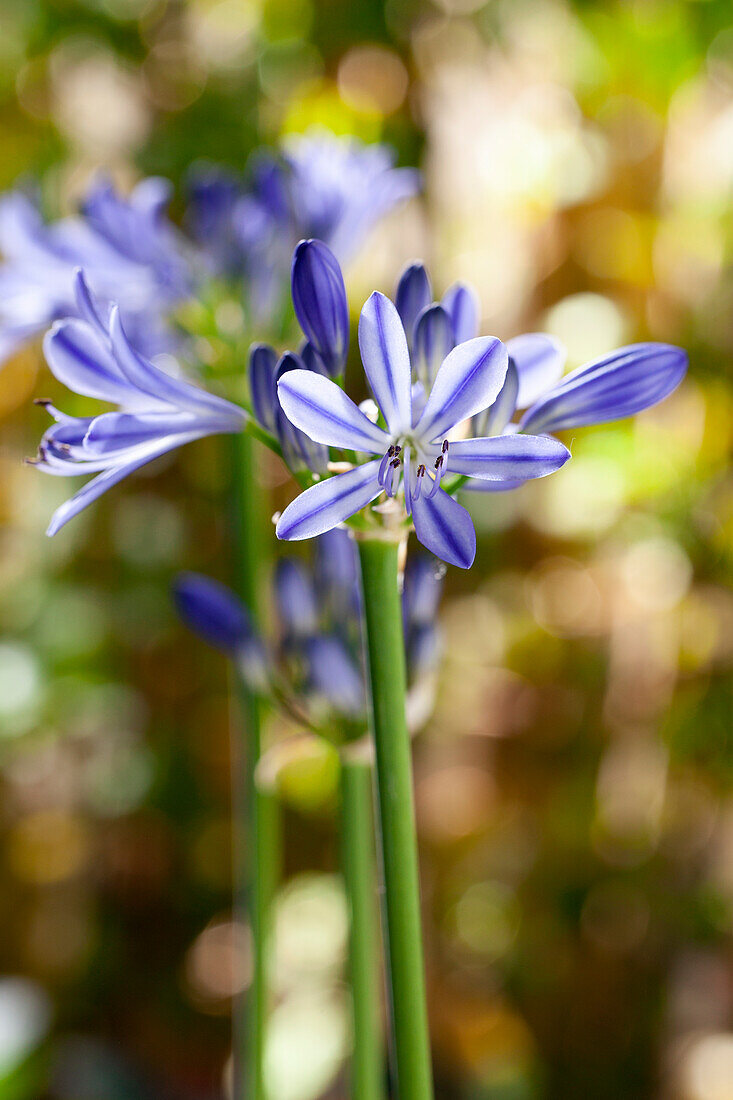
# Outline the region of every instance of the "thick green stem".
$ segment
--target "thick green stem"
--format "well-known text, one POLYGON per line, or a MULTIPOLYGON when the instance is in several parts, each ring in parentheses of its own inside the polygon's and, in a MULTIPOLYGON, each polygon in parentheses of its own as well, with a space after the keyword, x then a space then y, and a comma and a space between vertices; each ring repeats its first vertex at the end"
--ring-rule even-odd
MULTIPOLYGON (((265 1037, 268 1008, 267 958, 270 904, 277 876, 277 810, 273 797, 257 789, 256 770, 261 752, 262 701, 240 679, 239 690, 243 735, 233 754, 233 802, 235 849, 234 879, 235 909, 249 922, 252 945, 252 974, 247 1001, 235 1009, 233 1049, 234 1079, 234 1100, 266 1100, 264 1073, 265 1037)), ((230 438, 233 494, 232 511, 234 526, 235 588, 252 615, 255 624, 259 624, 262 595, 264 509, 254 468, 253 440, 243 434, 230 438)))
POLYGON ((368 762, 350 755, 348 749, 342 758, 341 781, 341 817, 343 868, 350 919, 349 964, 353 1010, 353 1049, 351 1065, 351 1100, 383 1100, 383 1062, 379 996, 378 939, 372 798, 372 768, 368 762))
POLYGON ((371 698, 371 713, 376 754, 376 768, 386 924, 386 942, 394 1063, 399 1100, 432 1100, 433 1094, 421 927, 418 865, 410 747, 405 714, 406 676, 401 607, 398 589, 398 546, 391 542, 364 539, 358 542, 362 576, 371 698))

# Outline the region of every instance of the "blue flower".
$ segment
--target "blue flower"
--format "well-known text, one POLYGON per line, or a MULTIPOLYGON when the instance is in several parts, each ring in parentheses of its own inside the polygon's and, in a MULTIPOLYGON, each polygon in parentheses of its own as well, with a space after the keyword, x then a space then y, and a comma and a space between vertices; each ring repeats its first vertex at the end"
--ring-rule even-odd
POLYGON ((363 307, 359 325, 359 345, 366 376, 386 429, 369 419, 333 381, 309 371, 291 370, 277 382, 280 405, 293 424, 318 444, 381 457, 319 482, 304 492, 284 510, 276 529, 279 539, 298 540, 322 534, 359 512, 384 492, 391 499, 402 486, 406 513, 411 516, 419 541, 444 561, 467 569, 475 556, 475 534, 469 514, 440 485, 447 472, 494 481, 545 476, 562 466, 570 454, 562 444, 549 437, 528 435, 454 439, 455 428, 494 402, 505 381, 509 357, 503 344, 495 337, 475 338, 457 345, 442 359, 429 392, 413 385, 411 360, 404 327, 394 303, 376 291, 363 307))
POLYGON ((117 405, 119 410, 83 418, 68 416, 44 401, 55 422, 42 438, 35 464, 42 471, 62 477, 91 473, 97 475, 55 512, 48 530, 50 536, 112 486, 153 459, 188 442, 212 434, 242 431, 247 415, 243 410, 179 377, 173 377, 139 354, 128 341, 117 307, 113 306, 105 322, 80 272, 76 276, 76 302, 80 318, 56 322, 44 340, 44 353, 53 375, 73 392, 117 405))
POLYGON ((395 168, 393 152, 381 144, 366 145, 352 137, 339 137, 325 130, 313 130, 304 135, 290 136, 278 153, 257 152, 246 185, 224 170, 209 166, 194 172, 187 223, 216 271, 231 277, 244 277, 247 289, 247 305, 259 320, 270 320, 283 303, 292 249, 300 238, 319 238, 344 262, 356 254, 371 228, 394 207, 418 192, 419 174, 415 170, 395 168))
POLYGON ((118 301, 130 339, 140 352, 151 355, 171 347, 172 335, 166 324, 166 314, 175 304, 190 295, 194 278, 182 240, 164 214, 169 197, 169 183, 153 177, 140 182, 127 199, 120 197, 106 180, 98 183, 89 191, 80 215, 45 225, 33 201, 21 192, 11 192, 0 198, 0 248, 5 262, 0 267, 0 362, 58 318, 77 315, 74 287, 74 270, 83 266, 93 292, 102 299, 118 301))

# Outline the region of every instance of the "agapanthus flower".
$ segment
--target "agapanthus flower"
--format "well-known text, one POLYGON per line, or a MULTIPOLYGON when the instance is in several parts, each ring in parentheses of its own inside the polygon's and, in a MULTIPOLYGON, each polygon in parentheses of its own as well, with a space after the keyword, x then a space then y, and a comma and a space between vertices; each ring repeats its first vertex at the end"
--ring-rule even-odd
POLYGON ((56 322, 44 339, 44 351, 49 367, 57 379, 75 393, 117 405, 119 409, 87 417, 69 416, 43 401, 55 422, 42 438, 37 459, 32 460, 39 470, 58 476, 96 475, 55 511, 47 532, 51 535, 111 487, 153 459, 184 444, 207 435, 241 431, 248 414, 235 405, 159 368, 134 349, 127 336, 117 306, 110 308, 108 317, 93 300, 81 271, 75 277, 78 318, 56 322))
MULTIPOLYGON (((561 467, 570 455, 566 447, 551 437, 530 435, 459 438, 471 417, 492 405, 504 384, 508 363, 506 347, 495 337, 472 338, 453 347, 441 361, 431 385, 413 384, 412 365, 405 328, 395 305, 381 293, 374 292, 363 308, 358 329, 361 358, 383 427, 367 416, 334 381, 312 371, 292 370, 282 375, 277 384, 279 402, 289 420, 312 440, 327 447, 379 456, 314 484, 285 509, 277 524, 277 537, 289 540, 309 538, 340 525, 383 494, 393 500, 400 491, 419 540, 434 554, 449 563, 466 568, 472 564, 476 547, 475 530, 467 512, 441 485, 447 473, 497 481, 542 477, 561 467)), ((317 262, 325 247, 319 242, 302 242, 295 254, 293 276, 294 286, 310 252, 307 270, 313 284, 306 299, 314 317, 326 300, 332 310, 333 285, 330 263, 317 262)))
POLYGON ((74 270, 83 266, 93 292, 102 299, 118 301, 129 337, 137 349, 148 356, 171 347, 172 337, 165 320, 172 307, 191 293, 193 282, 192 270, 183 240, 164 214, 170 195, 170 185, 162 179, 148 178, 137 185, 126 199, 119 195, 108 181, 97 182, 90 190, 79 214, 45 225, 34 202, 19 190, 0 197, 0 250, 5 260, 0 266, 0 363, 35 335, 45 330, 53 320, 78 314, 74 290, 74 270))
POLYGON ((339 137, 325 130, 316 130, 287 138, 278 153, 257 152, 245 183, 226 170, 210 166, 194 172, 191 185, 191 204, 187 220, 193 234, 215 268, 224 275, 245 277, 248 305, 258 318, 268 318, 284 298, 292 249, 300 238, 315 237, 327 243, 343 263, 355 255, 372 227, 395 206, 417 193, 420 175, 413 169, 395 168, 393 151, 381 144, 365 144, 352 137, 339 137))
MULTIPOLYGON (((359 585, 355 546, 346 531, 335 529, 315 541, 315 561, 312 569, 299 559, 284 558, 277 562, 273 583, 273 596, 279 624, 279 637, 272 644, 265 644, 255 629, 246 607, 234 592, 218 582, 196 573, 180 574, 174 586, 174 601, 183 621, 210 644, 224 651, 236 664, 249 686, 257 692, 271 691, 276 697, 296 704, 302 713, 319 713, 323 706, 348 721, 363 724, 366 704, 359 605, 359 585)), ((436 621, 442 581, 433 561, 422 554, 408 557, 403 598, 406 656, 410 684, 424 680, 435 666, 439 649, 436 621)))

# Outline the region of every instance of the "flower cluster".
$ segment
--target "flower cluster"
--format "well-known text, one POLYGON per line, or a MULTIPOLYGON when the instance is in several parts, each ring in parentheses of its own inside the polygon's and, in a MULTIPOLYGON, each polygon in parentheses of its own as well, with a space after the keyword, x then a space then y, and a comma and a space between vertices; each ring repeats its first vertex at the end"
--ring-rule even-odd
POLYGON ((444 561, 467 569, 475 557, 475 532, 468 512, 454 499, 457 488, 510 489, 559 469, 571 455, 552 432, 629 416, 663 399, 676 387, 686 371, 687 357, 680 348, 647 342, 619 349, 560 379, 565 356, 556 341, 539 333, 520 336, 504 344, 495 337, 477 337, 476 298, 466 286, 453 286, 440 303, 433 302, 429 279, 422 265, 412 264, 399 281, 395 303, 376 291, 363 306, 359 324, 359 348, 373 400, 357 407, 333 379, 338 373, 325 365, 334 361, 342 370, 347 348, 348 307, 337 261, 321 242, 305 240, 296 249, 292 271, 293 303, 320 370, 290 369, 276 380, 278 404, 291 423, 313 442, 351 454, 378 456, 373 461, 356 461, 334 477, 318 481, 286 508, 277 525, 278 537, 291 541, 315 536, 351 518, 383 494, 391 501, 399 496, 421 542, 444 561), (529 406, 517 425, 512 422, 516 409, 529 406))
MULTIPOLYGON (((289 711, 312 719, 314 726, 324 710, 362 730, 367 705, 362 656, 361 602, 355 546, 345 530, 333 530, 315 540, 313 570, 309 570, 298 558, 281 558, 274 572, 273 593, 279 626, 278 638, 267 645, 253 625, 249 612, 231 589, 199 573, 180 574, 173 588, 174 602, 183 621, 210 644, 224 651, 236 664, 251 690, 269 693, 285 702, 289 711)), ((402 602, 408 681, 413 686, 423 682, 438 662, 439 642, 436 617, 443 582, 434 560, 425 555, 410 555, 406 567, 402 602)))
POLYGON ((267 320, 281 303, 293 247, 301 237, 315 237, 325 242, 343 262, 352 257, 376 222, 398 204, 416 193, 420 178, 415 170, 395 168, 392 151, 383 145, 365 145, 353 138, 341 138, 321 129, 288 138, 279 154, 257 153, 245 185, 232 172, 216 167, 200 168, 192 174, 187 224, 217 273, 245 278, 248 305, 254 317, 267 320))
MULTIPOLYGON (((456 323, 444 305, 418 310, 419 296, 404 289, 400 300, 406 317, 417 312, 412 329, 413 357, 425 369, 415 374, 404 323, 394 303, 376 291, 363 307, 359 324, 359 344, 362 360, 376 408, 358 408, 335 381, 311 370, 298 369, 285 372, 277 382, 278 401, 287 418, 314 442, 350 453, 379 456, 313 485, 287 508, 277 524, 278 537, 289 540, 309 538, 339 525, 383 494, 393 501, 399 493, 421 543, 444 561, 467 568, 475 558, 475 534, 469 514, 442 485, 447 473, 500 482, 544 476, 559 468, 570 457, 566 446, 549 436, 509 435, 457 437, 475 415, 492 405, 505 382, 509 354, 496 337, 475 337, 456 344, 456 323), (446 317, 450 336, 435 350, 432 323, 424 324, 425 315, 446 317)), ((323 362, 329 359, 328 343, 336 333, 339 341, 333 351, 338 361, 344 359, 343 322, 349 315, 342 281, 333 276, 338 263, 321 242, 307 241, 298 246, 293 263, 293 298, 298 319, 323 362)), ((455 311, 460 327, 468 328, 467 292, 459 287, 451 302, 460 301, 465 308, 455 311)), ((402 278, 400 289, 407 288, 408 278, 402 278)))
POLYGON ((79 317, 56 322, 44 339, 45 357, 54 376, 75 393, 117 405, 118 409, 86 418, 66 415, 48 402, 42 402, 56 421, 41 439, 38 457, 31 462, 44 472, 59 476, 96 475, 54 513, 47 534, 53 534, 113 485, 153 459, 188 442, 207 435, 241 431, 247 414, 235 405, 161 369, 136 351, 127 337, 117 306, 103 311, 93 299, 81 271, 75 274, 75 301, 79 317))
POLYGON ((187 246, 164 214, 170 195, 170 186, 164 179, 148 178, 137 185, 127 199, 120 196, 108 181, 99 181, 90 189, 79 215, 45 225, 34 202, 22 192, 12 192, 0 198, 0 251, 5 259, 0 268, 0 363, 56 319, 75 316, 78 312, 74 289, 74 269, 82 267, 94 293, 102 299, 118 301, 130 340, 143 354, 152 355, 171 346, 172 335, 166 324, 166 316, 173 306, 190 295, 194 283, 187 246))

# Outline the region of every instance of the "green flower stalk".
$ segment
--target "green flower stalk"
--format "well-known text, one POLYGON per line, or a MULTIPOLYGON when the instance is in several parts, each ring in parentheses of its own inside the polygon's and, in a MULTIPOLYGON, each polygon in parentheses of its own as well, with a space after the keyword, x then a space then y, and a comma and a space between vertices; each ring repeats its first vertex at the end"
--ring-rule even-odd
POLYGON ((398 585, 399 543, 368 535, 358 542, 362 579, 369 674, 371 723, 375 749, 385 916, 386 948, 393 1045, 394 1068, 399 1100, 432 1100, 433 1088, 424 976, 417 847, 412 780, 411 752, 405 712, 406 678, 401 606, 398 585))

